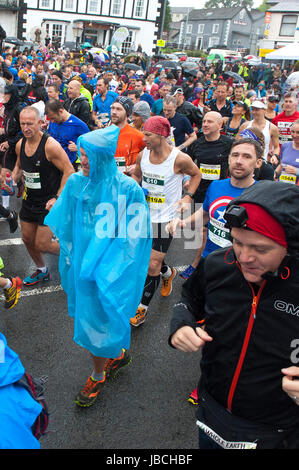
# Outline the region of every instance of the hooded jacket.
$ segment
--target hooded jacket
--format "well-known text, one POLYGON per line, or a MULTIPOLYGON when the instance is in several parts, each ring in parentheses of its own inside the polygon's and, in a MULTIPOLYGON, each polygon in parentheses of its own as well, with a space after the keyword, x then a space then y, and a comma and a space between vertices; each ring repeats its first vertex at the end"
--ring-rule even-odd
POLYGON ((37 439, 33 436, 31 427, 42 410, 41 405, 34 400, 26 389, 16 384, 23 376, 25 370, 17 354, 8 347, 6 339, 0 331, 0 356, 6 360, 1 360, 0 375, 0 449, 39 449, 40 445, 37 439))
POLYGON ((67 98, 64 102, 64 106, 65 108, 69 113, 74 115, 80 119, 84 122, 89 126, 91 125, 91 109, 88 100, 85 96, 81 95, 73 100, 69 98, 67 98))
POLYGON ((11 96, 8 102, 4 104, 5 109, 4 114, 4 119, 3 123, 4 129, 4 134, 2 134, 1 138, 1 142, 8 141, 9 146, 8 153, 15 153, 15 145, 21 137, 21 129, 19 119, 19 115, 22 108, 18 91, 18 88, 14 85, 6 85, 5 89, 5 93, 10 94, 11 96))
POLYGON ((97 357, 117 357, 122 348, 128 349, 130 345, 130 318, 137 309, 142 294, 150 257, 152 242, 150 230, 150 216, 146 201, 142 190, 136 181, 118 171, 114 156, 116 150, 119 131, 117 126, 113 126, 87 133, 78 138, 77 145, 79 153, 84 149, 89 161, 89 175, 78 172, 71 175, 57 201, 44 221, 59 239, 60 249, 59 267, 62 286, 67 295, 69 315, 74 316, 74 340, 97 357))
POLYGON ((291 366, 292 344, 299 336, 299 273, 298 246, 299 210, 299 188, 290 184, 266 181, 262 181, 244 190, 242 194, 228 205, 244 202, 250 202, 261 205, 275 217, 284 226, 289 247, 287 256, 281 264, 276 273, 265 275, 261 286, 249 283, 244 277, 231 247, 217 250, 201 261, 192 276, 184 283, 181 301, 175 305, 170 332, 171 337, 181 326, 187 325, 196 328, 199 321, 204 321, 206 331, 214 340, 205 344, 202 350, 201 368, 202 372, 199 387, 199 394, 205 390, 224 408, 228 410, 234 415, 260 425, 268 425, 276 429, 299 428, 299 408, 282 389, 282 368, 291 366))

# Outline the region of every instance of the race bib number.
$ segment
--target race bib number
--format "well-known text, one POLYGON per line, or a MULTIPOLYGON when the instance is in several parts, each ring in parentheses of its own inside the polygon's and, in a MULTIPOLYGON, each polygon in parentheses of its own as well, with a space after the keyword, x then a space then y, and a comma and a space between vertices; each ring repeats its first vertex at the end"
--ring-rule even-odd
POLYGON ((160 193, 152 193, 149 191, 146 197, 150 210, 157 210, 162 208, 165 203, 165 194, 160 193))
POLYGON ((23 172, 24 179, 25 183, 25 186, 29 189, 41 189, 40 173, 31 173, 24 171, 23 172))
POLYGON ((220 165, 212 165, 200 164, 200 170, 202 174, 202 178, 206 180, 218 180, 220 179, 221 167, 220 165))
POLYGON ((149 185, 160 186, 164 186, 164 178, 158 175, 154 175, 145 173, 144 175, 143 173, 143 181, 149 185))
POLYGON ((280 181, 283 182, 294 184, 296 184, 296 175, 292 174, 290 174, 282 172, 279 178, 280 181))
POLYGON ((231 245, 230 232, 228 228, 224 227, 224 223, 220 222, 213 218, 210 218, 209 227, 209 238, 212 242, 220 247, 226 247, 231 245))
POLYGON ((290 131, 290 127, 292 124, 292 122, 289 122, 279 121, 277 124, 278 129, 279 133, 279 140, 280 144, 291 141, 292 139, 290 131))
POLYGON ((117 157, 115 158, 118 169, 118 171, 122 172, 122 173, 126 172, 126 162, 125 157, 117 157))
POLYGON ((241 450, 256 449, 257 447, 257 443, 255 442, 239 441, 228 441, 222 438, 222 437, 209 427, 203 423, 198 420, 196 423, 202 431, 217 444, 224 449, 236 449, 241 450))

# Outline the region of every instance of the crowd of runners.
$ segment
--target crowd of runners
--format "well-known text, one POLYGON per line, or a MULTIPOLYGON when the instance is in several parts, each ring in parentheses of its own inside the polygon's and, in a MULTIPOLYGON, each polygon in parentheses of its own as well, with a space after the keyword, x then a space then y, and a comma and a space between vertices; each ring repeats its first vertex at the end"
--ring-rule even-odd
POLYGON ((106 381, 130 362, 130 329, 142 326, 150 312, 150 303, 159 288, 163 298, 171 295, 173 280, 178 274, 175 268, 167 264, 167 255, 175 236, 186 228, 198 231, 199 236, 192 260, 189 250, 185 250, 186 269, 179 274, 185 281, 182 299, 174 308, 169 345, 184 351, 194 351, 206 344, 201 385, 190 394, 189 401, 199 408, 200 447, 218 446, 230 448, 236 440, 246 447, 294 447, 298 446, 299 393, 293 379, 299 372, 289 368, 286 351, 299 329, 296 308, 286 320, 275 318, 250 327, 238 318, 252 294, 256 304, 266 296, 266 305, 260 307, 269 313, 269 292, 263 293, 265 273, 272 273, 270 293, 281 292, 279 311, 292 291, 291 304, 298 304, 298 262, 299 106, 299 82, 288 81, 297 68, 293 64, 283 69, 278 65, 251 66, 245 61, 207 63, 203 58, 195 62, 192 72, 184 66, 185 56, 180 62, 161 66, 161 57, 148 57, 139 50, 128 58, 107 54, 101 62, 87 50, 81 51, 79 64, 75 64, 70 51, 54 50, 49 45, 21 52, 15 47, 3 47, 1 56, 0 123, 0 152, 2 199, 0 214, 14 234, 20 224, 22 239, 36 269, 22 280, 15 274, 0 277, 7 309, 13 308, 18 301, 21 289, 52 280, 44 255, 48 253, 58 256, 62 287, 67 294, 69 314, 75 317, 74 340, 91 353, 93 369, 75 399, 77 406, 86 407, 93 405, 106 381), (208 415, 212 409, 218 416, 228 411, 237 421, 220 425, 208 415), (138 206, 138 230, 132 230, 131 209, 138 206), (274 352, 273 343, 280 332, 283 346, 274 352), (251 367, 260 361, 260 370, 252 380, 251 367), (12 209, 14 198, 21 198, 19 213, 12 209), (234 304, 240 306, 238 316, 226 311, 234 304), (236 259, 241 277, 233 271, 236 259), (276 426, 283 429, 281 436, 272 429, 276 426), (217 315, 222 308, 224 318, 219 322, 217 315), (228 345, 231 353, 226 356, 223 344, 228 345), (244 278, 253 290, 246 291, 244 278), (283 321, 285 331, 279 331, 279 323, 283 321), (273 401, 266 406, 266 393, 273 401), (248 420, 253 426, 243 432, 248 420), (234 427, 240 431, 240 436, 230 431, 234 427), (257 348, 250 352, 251 341, 257 348), (228 402, 222 399, 227 390, 228 402), (113 267, 108 262, 115 256, 113 267))

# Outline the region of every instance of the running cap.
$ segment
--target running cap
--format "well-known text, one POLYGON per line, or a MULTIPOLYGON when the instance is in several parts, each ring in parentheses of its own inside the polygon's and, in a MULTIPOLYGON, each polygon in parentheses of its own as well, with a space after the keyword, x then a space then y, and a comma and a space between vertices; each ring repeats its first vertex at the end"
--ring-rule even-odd
POLYGON ((243 202, 237 205, 232 205, 225 215, 228 225, 232 228, 233 226, 251 230, 271 239, 278 244, 287 248, 287 243, 285 231, 282 225, 272 215, 259 205, 252 203, 243 202), (245 209, 246 213, 240 210, 240 208, 245 209))
POLYGON ((254 132, 247 128, 240 132, 240 137, 245 138, 249 138, 254 140, 260 143, 260 141, 254 132))
POLYGON ((152 116, 145 122, 144 126, 143 131, 146 131, 160 135, 166 138, 170 136, 171 130, 169 121, 165 118, 161 116, 152 116))
POLYGON ((145 101, 140 101, 136 103, 135 103, 133 107, 132 113, 137 115, 141 117, 144 123, 150 117, 151 111, 149 104, 145 101))
POLYGON ((261 100, 254 100, 251 105, 251 107, 257 108, 260 109, 267 109, 267 107, 265 103, 261 100))
POLYGON ((132 112, 133 106, 133 101, 129 98, 125 96, 118 96, 115 100, 114 102, 120 103, 122 105, 126 112, 127 116, 130 116, 132 112))

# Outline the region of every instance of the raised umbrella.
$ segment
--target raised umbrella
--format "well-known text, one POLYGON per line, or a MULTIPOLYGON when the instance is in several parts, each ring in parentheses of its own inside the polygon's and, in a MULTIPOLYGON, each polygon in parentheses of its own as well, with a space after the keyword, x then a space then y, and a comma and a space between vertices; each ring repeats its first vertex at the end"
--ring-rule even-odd
POLYGON ((237 74, 237 73, 229 71, 226 71, 222 73, 222 75, 224 78, 225 79, 228 77, 232 77, 235 82, 244 83, 246 83, 245 82, 244 78, 237 74))
POLYGON ((168 69, 173 69, 175 70, 180 69, 180 66, 179 66, 174 62, 170 60, 169 61, 165 60, 166 61, 162 61, 155 64, 154 67, 160 67, 168 69))

